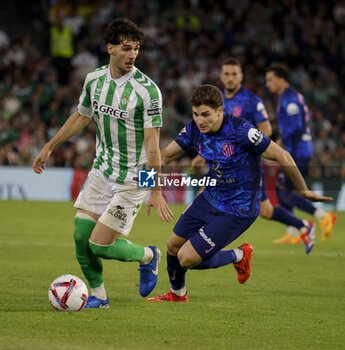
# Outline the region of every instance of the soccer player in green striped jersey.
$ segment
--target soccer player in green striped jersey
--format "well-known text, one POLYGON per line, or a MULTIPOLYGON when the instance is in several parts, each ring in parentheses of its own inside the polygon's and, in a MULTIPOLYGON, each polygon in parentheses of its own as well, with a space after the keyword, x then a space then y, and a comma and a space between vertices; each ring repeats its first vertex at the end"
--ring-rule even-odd
MULTIPOLYGON (((41 174, 51 153, 58 146, 80 131, 93 119, 96 125, 96 155, 92 169, 74 205, 77 209, 74 237, 77 259, 91 289, 91 295, 87 303, 87 308, 108 307, 109 303, 104 286, 101 258, 125 261, 138 261, 140 265, 140 295, 147 296, 156 285, 160 250, 154 246, 144 247, 135 244, 125 239, 132 227, 135 218, 148 192, 137 187, 138 171, 146 167, 160 170, 161 162, 159 146, 159 129, 162 125, 162 99, 160 90, 154 82, 133 65, 144 37, 143 32, 131 21, 124 19, 117 19, 108 26, 105 33, 105 40, 110 58, 109 64, 99 68, 87 75, 80 98, 77 111, 73 113, 57 133, 43 148, 36 158, 32 166, 35 172, 41 174)), ((169 222, 172 218, 172 214, 163 197, 159 188, 151 191, 147 204, 147 213, 150 214, 150 209, 153 205, 162 220, 169 222)))

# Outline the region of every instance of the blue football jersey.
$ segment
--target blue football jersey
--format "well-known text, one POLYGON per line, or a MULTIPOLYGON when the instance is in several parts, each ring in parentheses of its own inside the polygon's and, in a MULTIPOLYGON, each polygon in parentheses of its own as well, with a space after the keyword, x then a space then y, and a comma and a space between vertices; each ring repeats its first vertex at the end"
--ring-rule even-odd
POLYGON ((313 156, 313 148, 311 132, 309 124, 310 117, 308 107, 305 102, 303 95, 297 92, 291 88, 287 88, 280 97, 277 108, 277 118, 280 135, 283 142, 284 147, 295 159, 310 158, 313 156))
POLYGON ((208 175, 212 179, 216 179, 216 186, 207 186, 203 194, 206 200, 217 209, 235 216, 246 217, 254 217, 258 215, 261 192, 262 180, 260 162, 260 156, 269 146, 270 140, 251 124, 241 118, 224 115, 223 121, 221 127, 217 133, 211 134, 202 134, 193 120, 183 129, 175 140, 183 150, 193 147, 205 160, 210 169, 208 175))
POLYGON ((259 123, 268 121, 268 114, 261 98, 245 88, 241 87, 239 91, 235 95, 230 98, 226 98, 225 92, 223 92, 223 102, 224 114, 231 115, 235 117, 240 117, 245 119, 252 124, 257 127, 259 123))

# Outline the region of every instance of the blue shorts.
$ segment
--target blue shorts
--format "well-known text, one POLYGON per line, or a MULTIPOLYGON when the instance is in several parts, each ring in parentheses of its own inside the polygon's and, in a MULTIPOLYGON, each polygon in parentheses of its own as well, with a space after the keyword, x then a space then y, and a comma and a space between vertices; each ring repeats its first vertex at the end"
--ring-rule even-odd
POLYGON ((175 226, 173 231, 178 236, 189 240, 193 247, 204 260, 210 257, 233 241, 239 236, 247 230, 256 219, 256 217, 246 218, 248 217, 238 217, 219 211, 205 200, 203 194, 200 194, 180 217, 175 226))

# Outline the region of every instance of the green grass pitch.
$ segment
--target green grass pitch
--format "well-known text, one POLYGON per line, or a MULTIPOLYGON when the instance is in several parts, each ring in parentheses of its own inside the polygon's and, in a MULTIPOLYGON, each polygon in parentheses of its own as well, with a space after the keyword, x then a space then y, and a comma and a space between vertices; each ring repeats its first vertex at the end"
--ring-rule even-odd
MULTIPOLYGON (((106 287, 111 304, 111 309, 95 310, 83 310, 77 313, 65 313, 53 311, 48 303, 47 290, 51 281, 61 274, 70 273, 83 278, 75 259, 72 235, 74 211, 70 203, 0 202, 0 349, 72 349, 76 350, 145 349, 303 349, 345 349, 345 213, 339 213, 334 233, 329 241, 322 243, 317 229, 317 243, 309 256, 305 255, 303 246, 273 245, 272 240, 284 233, 284 226, 258 219, 246 233, 231 245, 235 247, 248 239, 256 248, 253 258, 253 274, 245 285, 238 285, 235 271, 232 266, 206 271, 188 271, 187 284, 190 297, 190 303, 149 303, 138 295, 138 264, 109 261, 104 262, 106 287)), ((147 219, 144 207, 136 221, 130 239, 138 243, 158 245, 165 254, 165 243, 174 225, 161 222, 154 211, 147 219)), ((169 287, 164 257, 160 267, 159 282, 153 294, 167 292, 169 287)), ((183 206, 172 206, 176 219, 183 210, 183 206)))

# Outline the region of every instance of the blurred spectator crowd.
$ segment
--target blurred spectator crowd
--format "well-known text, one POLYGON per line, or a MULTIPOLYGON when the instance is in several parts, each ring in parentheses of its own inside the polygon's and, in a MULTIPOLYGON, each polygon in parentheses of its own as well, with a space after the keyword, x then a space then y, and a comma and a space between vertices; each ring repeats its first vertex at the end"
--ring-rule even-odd
MULTIPOLYGON (((345 1, 326 1, 270 0, 265 1, 235 0, 214 1, 210 0, 145 1, 135 0, 110 1, 73 0, 40 1, 27 14, 31 19, 30 25, 19 37, 14 33, 9 34, 5 27, 0 28, 0 165, 31 165, 33 159, 43 145, 57 130, 76 108, 85 75, 98 66, 109 62, 102 33, 110 21, 119 17, 126 17, 138 24, 145 32, 146 38, 136 65, 155 81, 162 90, 164 105, 164 126, 162 130, 162 145, 171 140, 190 119, 189 95, 194 87, 202 83, 211 83, 219 86, 219 70, 224 59, 230 56, 237 57, 244 65, 245 79, 244 85, 264 98, 273 125, 275 128, 275 99, 266 91, 264 77, 266 67, 273 62, 285 62, 292 71, 291 84, 304 94, 311 111, 315 150, 311 175, 319 177, 345 176, 345 1)), ((70 166, 80 169, 87 169, 91 166, 95 147, 95 126, 91 122, 84 132, 60 147, 50 159, 50 166, 70 166)))

